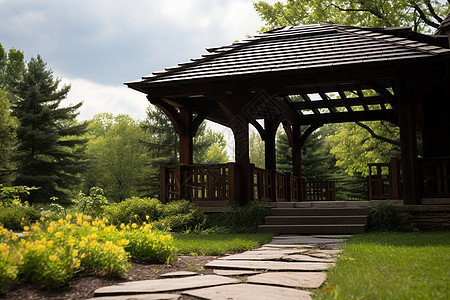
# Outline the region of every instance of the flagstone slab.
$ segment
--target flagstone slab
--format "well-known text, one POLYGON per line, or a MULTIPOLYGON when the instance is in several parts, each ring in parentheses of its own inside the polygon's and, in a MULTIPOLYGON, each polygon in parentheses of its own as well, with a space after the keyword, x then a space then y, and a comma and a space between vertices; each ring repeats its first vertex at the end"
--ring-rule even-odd
POLYGON ((236 283, 240 282, 239 280, 217 275, 204 275, 202 276, 195 276, 179 278, 174 278, 126 282, 111 286, 104 287, 97 289, 94 293, 94 297, 103 296, 122 295, 166 292, 207 287, 221 285, 236 283))
POLYGON ((249 253, 258 255, 269 254, 278 253, 282 253, 283 255, 298 254, 304 253, 312 250, 311 248, 295 249, 297 248, 292 249, 292 248, 287 249, 281 248, 271 247, 270 247, 263 249, 264 248, 259 248, 244 252, 241 254, 249 254, 249 253))
POLYGON ((326 274, 322 272, 269 272, 261 274, 252 276, 247 278, 247 283, 263 284, 272 285, 278 285, 290 287, 301 288, 318 288, 322 285, 326 278, 326 274))
POLYGON ((291 255, 283 256, 281 259, 284 261, 303 262, 316 262, 331 263, 335 262, 335 259, 333 258, 323 258, 306 255, 300 254, 294 254, 296 255, 291 255))
POLYGON ((212 271, 217 275, 224 276, 244 276, 251 275, 260 274, 261 272, 249 270, 239 270, 233 269, 235 270, 225 269, 227 270, 220 269, 216 269, 212 271))
POLYGON ((335 243, 344 241, 343 239, 327 238, 317 238, 310 236, 299 236, 299 237, 288 239, 274 239, 268 244, 275 245, 284 245, 288 246, 288 245, 292 246, 304 244, 318 244, 335 243))
POLYGON ((222 260, 281 260, 282 257, 287 255, 281 252, 277 252, 273 251, 276 253, 265 253, 261 254, 245 253, 227 256, 219 258, 217 259, 222 260))
POLYGON ((87 299, 90 300, 177 300, 181 299, 181 295, 173 294, 161 294, 157 293, 159 294, 152 294, 132 295, 114 296, 98 297, 87 299))
POLYGON ((261 300, 290 300, 294 299, 299 300, 304 300, 311 299, 311 293, 306 291, 291 288, 270 286, 253 284, 232 284, 234 285, 217 286, 215 287, 186 291, 181 294, 211 300, 227 300, 231 299, 236 300, 252 300, 256 299, 261 300))
POLYGON ((331 264, 327 263, 313 262, 294 262, 272 261, 261 261, 239 260, 214 260, 205 265, 206 267, 213 268, 232 268, 243 269, 260 270, 283 271, 322 271, 327 269, 331 267, 331 264))
POLYGON ((197 272, 181 271, 176 271, 178 272, 174 272, 166 273, 159 276, 163 278, 177 277, 181 277, 194 276, 199 274, 197 272))

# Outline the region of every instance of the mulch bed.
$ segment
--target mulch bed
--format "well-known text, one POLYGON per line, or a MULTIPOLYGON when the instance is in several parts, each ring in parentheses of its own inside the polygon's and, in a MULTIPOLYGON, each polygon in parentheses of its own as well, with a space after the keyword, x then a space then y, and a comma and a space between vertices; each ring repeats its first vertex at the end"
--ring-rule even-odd
POLYGON ((153 264, 144 264, 131 262, 131 267, 124 278, 111 278, 96 276, 79 276, 72 278, 68 286, 64 288, 56 290, 44 290, 29 284, 15 284, 6 289, 3 294, 0 294, 0 299, 9 299, 11 300, 26 299, 87 299, 93 297, 95 290, 101 287, 113 285, 122 282, 155 279, 159 279, 162 274, 179 271, 193 271, 199 274, 213 274, 212 269, 205 269, 204 265, 216 258, 212 256, 179 256, 177 261, 169 265, 153 264))

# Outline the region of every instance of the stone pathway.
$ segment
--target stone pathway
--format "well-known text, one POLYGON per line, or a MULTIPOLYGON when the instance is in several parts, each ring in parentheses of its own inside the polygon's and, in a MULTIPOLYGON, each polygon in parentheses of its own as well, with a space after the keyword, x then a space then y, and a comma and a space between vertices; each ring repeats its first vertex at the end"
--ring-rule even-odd
POLYGON ((323 284, 326 278, 326 270, 334 265, 335 260, 340 251, 342 243, 348 236, 316 235, 312 236, 294 235, 282 235, 273 238, 272 242, 257 249, 234 255, 222 257, 208 263, 205 267, 214 269, 214 275, 198 275, 194 272, 175 272, 161 275, 162 279, 127 282, 107 287, 103 287, 95 291, 93 300, 127 300, 138 299, 142 300, 189 299, 209 299, 213 300, 228 299, 311 299, 312 292, 323 284))

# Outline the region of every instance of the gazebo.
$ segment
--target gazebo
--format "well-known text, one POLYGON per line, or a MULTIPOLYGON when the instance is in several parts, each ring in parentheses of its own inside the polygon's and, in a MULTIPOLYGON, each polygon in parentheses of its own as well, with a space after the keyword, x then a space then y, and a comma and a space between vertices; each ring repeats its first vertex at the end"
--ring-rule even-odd
MULTIPOLYGON (((447 115, 450 110, 450 73, 449 24, 442 27, 438 35, 426 35, 412 32, 410 28, 364 28, 323 23, 311 25, 283 27, 225 46, 207 49, 208 53, 201 57, 127 83, 128 87, 144 93, 152 104, 160 108, 170 119, 180 139, 179 166, 161 166, 161 200, 189 199, 201 206, 225 206, 260 201, 289 202, 315 200, 315 194, 321 199, 333 200, 333 187, 329 182, 309 183, 302 178, 302 164, 301 149, 309 135, 324 124, 361 121, 386 120, 399 126, 401 137, 401 159, 389 164, 389 176, 386 180, 390 186, 388 198, 402 199, 405 205, 420 205, 424 197, 450 198, 450 119, 447 115), (231 128, 235 141, 235 162, 221 165, 193 165, 193 138, 199 125, 206 119, 231 128), (275 133, 280 123, 284 127, 292 149, 293 165, 292 173, 277 173, 275 158, 275 133), (254 168, 249 162, 249 124, 253 125, 265 142, 265 169, 254 168), (417 131, 422 131, 424 157, 418 158, 417 131)), ((376 174, 370 181, 372 189, 376 186, 376 174)), ((384 193, 373 190, 370 197, 384 193)))

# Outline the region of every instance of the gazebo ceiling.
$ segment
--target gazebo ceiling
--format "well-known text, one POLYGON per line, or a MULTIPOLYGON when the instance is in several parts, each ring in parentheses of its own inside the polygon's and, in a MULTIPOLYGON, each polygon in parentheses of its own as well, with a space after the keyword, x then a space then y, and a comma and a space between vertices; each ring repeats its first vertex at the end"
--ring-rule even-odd
POLYGON ((144 77, 136 81, 126 83, 129 87, 147 94, 151 102, 164 103, 171 106, 187 106, 197 113, 205 113, 205 108, 208 108, 207 118, 225 125, 228 120, 214 98, 219 94, 226 97, 238 91, 244 91, 256 95, 263 91, 284 109, 293 111, 288 116, 289 121, 304 124, 321 124, 326 123, 385 119, 395 122, 397 113, 396 80, 408 76, 413 76, 419 80, 433 82, 447 75, 448 70, 444 62, 450 57, 450 52, 447 37, 425 35, 414 33, 409 28, 362 28, 323 23, 319 24, 279 28, 231 45, 207 49, 209 53, 185 63, 144 77))

